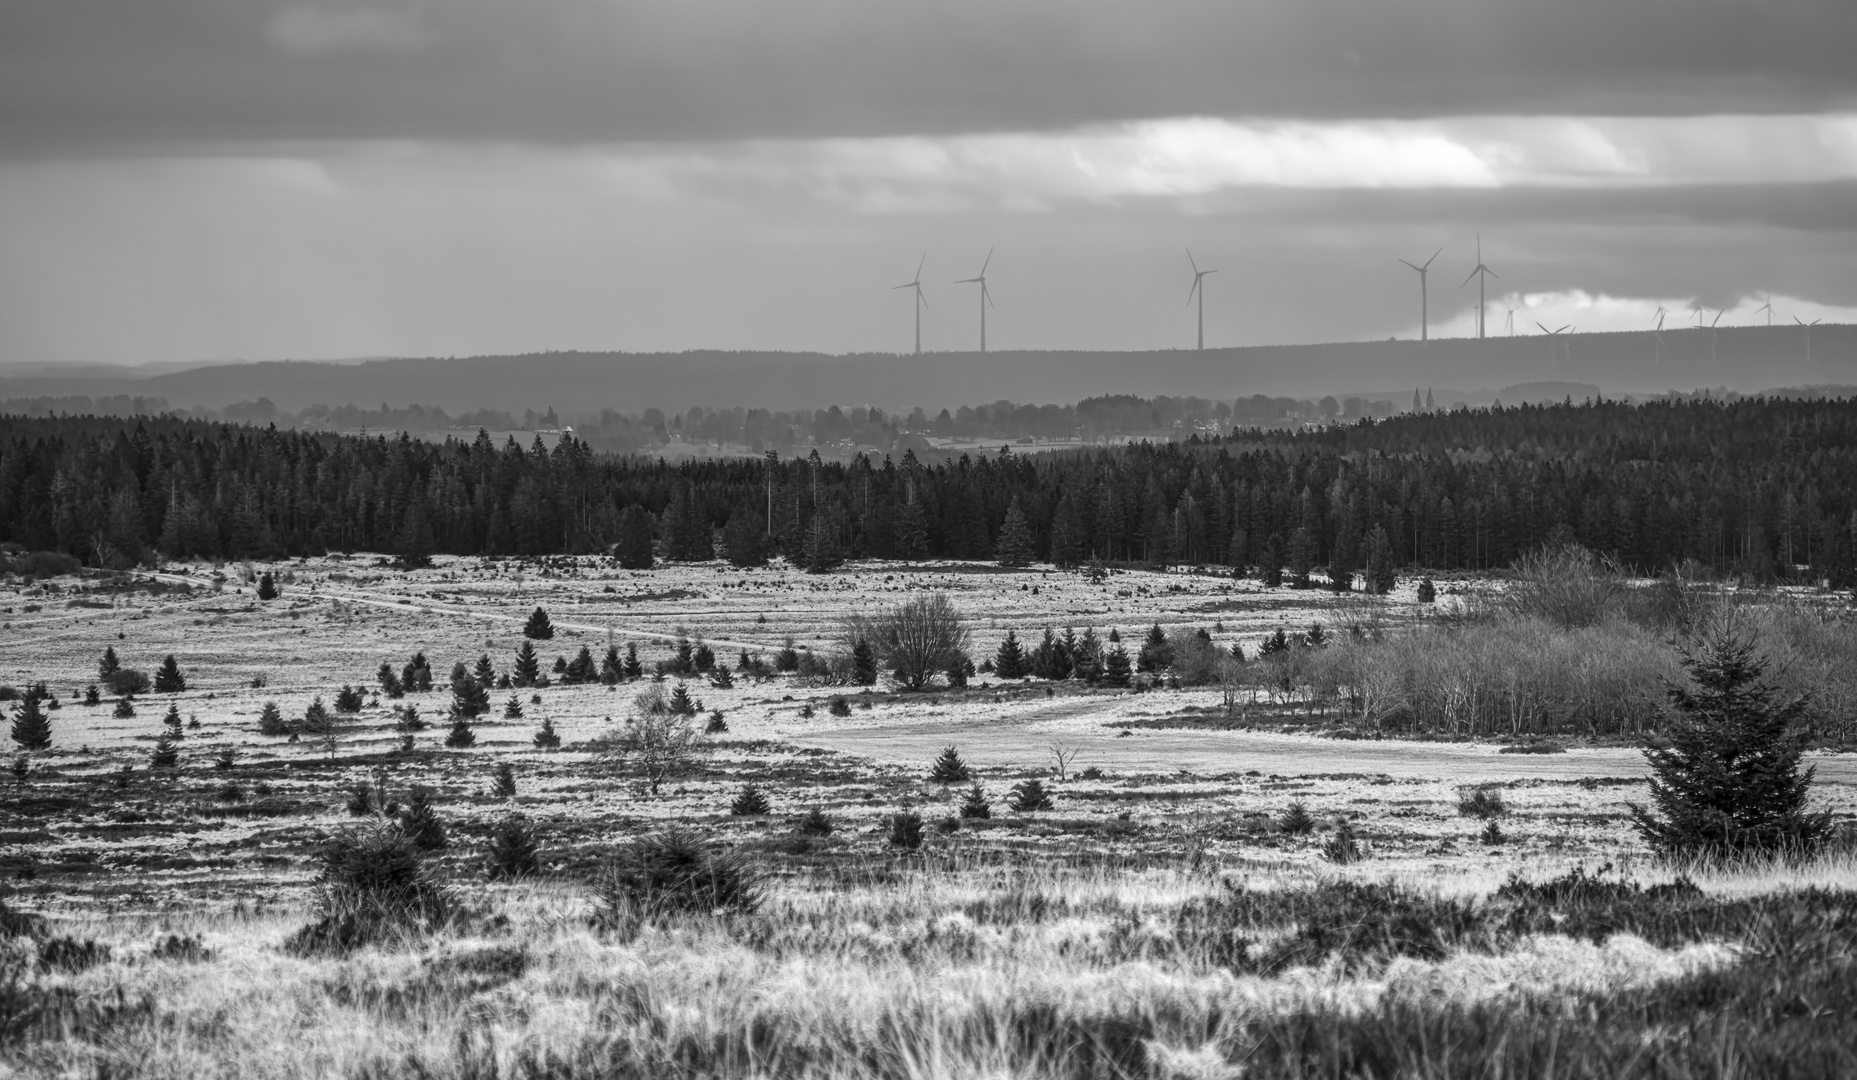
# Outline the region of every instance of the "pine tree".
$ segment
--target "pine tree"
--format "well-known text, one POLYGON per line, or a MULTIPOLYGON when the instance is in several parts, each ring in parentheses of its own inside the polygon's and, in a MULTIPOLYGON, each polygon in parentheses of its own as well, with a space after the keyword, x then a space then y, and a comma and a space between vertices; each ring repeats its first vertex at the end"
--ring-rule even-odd
POLYGON ((170 735, 177 741, 183 737, 182 729, 183 723, 182 717, 177 705, 171 702, 163 719, 164 725, 170 735))
POLYGON ((637 680, 643 676, 643 666, 638 655, 636 642, 628 642, 625 660, 623 667, 625 678, 629 681, 637 680))
POLYGON ((1299 589, 1309 588, 1311 584, 1311 572, 1315 556, 1313 536, 1307 527, 1300 526, 1291 533, 1288 553, 1291 587, 1299 589))
POLYGON ((1283 566, 1284 558, 1282 537, 1273 532, 1268 538, 1258 556, 1258 564, 1261 582, 1268 587, 1274 588, 1283 585, 1283 566))
POLYGON ((120 719, 132 718, 136 715, 131 695, 125 695, 118 699, 112 713, 113 718, 120 719))
POLYGON ((1284 628, 1280 626, 1259 648, 1258 653, 1260 658, 1268 657, 1289 652, 1290 644, 1284 628))
POLYGON ((597 667, 589 648, 583 644, 579 649, 572 661, 568 662, 564 675, 567 682, 577 684, 592 682, 597 678, 597 667))
POLYGON ((995 545, 998 564, 1003 567, 1025 567, 1031 564, 1035 556, 1033 536, 1016 495, 1009 507, 995 545))
POLYGON ((515 656, 513 678, 514 685, 518 687, 529 687, 535 685, 540 673, 538 658, 531 642, 526 637, 519 645, 515 656))
POLYGON ((1434 603, 1436 599, 1436 587, 1430 577, 1423 577, 1417 589, 1417 600, 1421 603, 1434 603))
POLYGON ((1111 687, 1127 687, 1131 679, 1131 662, 1124 648, 1119 644, 1108 651, 1104 658, 1101 681, 1111 687))
POLYGON ((1394 558, 1390 542, 1383 527, 1376 525, 1369 535, 1366 566, 1364 575, 1368 591, 1377 594, 1386 594, 1397 584, 1394 569, 1394 558))
POLYGON ((1146 673, 1163 672, 1172 666, 1174 658, 1173 646, 1168 640, 1165 632, 1157 622, 1151 626, 1138 653, 1137 670, 1146 673))
POLYGON ((391 699, 399 699, 404 696, 405 688, 399 676, 395 671, 390 662, 383 661, 377 672, 377 679, 383 692, 391 699))
POLYGON ((877 661, 874 651, 866 640, 859 638, 854 642, 852 653, 853 680, 857 685, 868 686, 874 685, 877 680, 877 661))
POLYGON ((533 742, 537 749, 546 750, 557 749, 561 743, 561 738, 556 731, 550 718, 544 717, 538 729, 533 738, 533 742))
POLYGON ((807 572, 817 574, 827 573, 841 565, 844 559, 838 536, 838 522, 836 516, 829 509, 814 513, 802 553, 802 560, 807 572))
POLYGON ((513 767, 509 762, 505 761, 499 763, 495 771, 495 775, 492 787, 492 793, 495 798, 510 799, 516 797, 517 787, 513 767))
POLYGON ((159 693, 178 693, 186 691, 186 683, 174 655, 169 653, 157 671, 154 682, 154 690, 159 693))
POLYGON ((606 685, 614 685, 624 679, 624 669, 623 662, 615 645, 609 644, 601 660, 600 667, 600 681, 606 685))
POLYGON ((339 714, 352 715, 359 713, 364 705, 364 698, 361 689, 345 684, 338 691, 334 698, 335 711, 339 714))
POLYGON ((1802 768, 1803 740, 1799 727, 1809 706, 1809 698, 1782 699, 1778 686, 1764 680, 1769 660, 1755 651, 1754 643, 1727 627, 1717 627, 1698 650, 1685 650, 1682 660, 1692 686, 1668 686, 1665 690, 1677 714, 1666 731, 1669 747, 1643 751, 1653 773, 1650 788, 1654 810, 1631 804, 1635 827, 1655 849, 1669 856, 1710 856, 1785 851, 1806 854, 1818 848, 1829 835, 1830 814, 1809 812, 1805 806, 1816 768, 1802 768))
POLYGON ((151 768, 171 768, 176 767, 178 760, 178 750, 172 737, 165 732, 158 739, 156 744, 151 753, 150 762, 151 768))
POLYGON ((654 564, 654 526, 650 514, 637 504, 628 504, 619 516, 616 554, 622 568, 634 570, 650 570, 654 564))
POLYGON ((1008 805, 1016 812, 1027 813, 1051 809, 1054 804, 1049 793, 1040 780, 1035 778, 1022 781, 1012 789, 1013 793, 1008 800, 1008 805))
POLYGON ((270 737, 280 737, 290 734, 290 728, 284 719, 280 709, 275 701, 268 701, 262 706, 258 722, 259 734, 270 737))
POLYGON ((467 715, 459 714, 454 714, 452 725, 445 740, 445 746, 452 749, 465 749, 474 746, 476 741, 474 731, 471 726, 467 715))
POLYGON ((333 721, 321 697, 317 695, 308 707, 299 726, 302 731, 309 734, 321 734, 333 729, 333 721))
POLYGON ((268 602, 278 598, 279 592, 272 574, 267 572, 260 576, 257 588, 257 596, 260 601, 268 602))
POLYGON ((11 729, 11 739, 25 751, 41 751, 49 748, 51 744, 51 731, 48 714, 41 708, 37 698, 29 694, 23 700, 17 710, 11 729))
POLYGON ((679 681, 673 690, 668 702, 667 707, 673 714, 685 716, 694 716, 700 708, 699 704, 694 701, 688 691, 686 683, 679 681))
POLYGON ((976 782, 967 794, 959 810, 960 817, 964 819, 991 819, 990 804, 982 787, 976 782))
POLYGON ((109 677, 119 670, 121 666, 113 646, 106 646, 98 665, 99 678, 107 683, 109 677))
POLYGON ((87 685, 83 701, 83 704, 87 706, 96 706, 101 704, 101 694, 98 685, 94 683, 87 685))
POLYGON ((487 688, 476 680, 467 676, 455 680, 452 685, 452 699, 449 714, 454 720, 467 720, 489 713, 490 705, 487 688))
POLYGON ((430 666, 424 654, 419 651, 403 669, 401 678, 404 689, 409 692, 426 692, 432 689, 433 682, 430 666))
POLYGON ((476 681, 488 690, 494 685, 494 668, 487 654, 480 654, 479 658, 475 663, 472 674, 476 681))
POLYGON ((503 714, 504 719, 523 719, 523 707, 518 695, 511 694, 506 701, 503 714))
POLYGON ((765 795, 757 785, 750 783, 745 785, 730 805, 730 816, 764 816, 770 813, 771 807, 765 795))
POLYGON ((907 562, 921 561, 929 556, 928 530, 926 514, 921 504, 916 502, 907 502, 898 507, 894 524, 896 551, 898 557, 907 562))
POLYGON ((972 776, 971 771, 953 745, 948 745, 934 763, 929 778, 933 782, 946 786, 950 784, 968 782, 972 776))
POLYGON ((431 790, 422 786, 415 786, 410 793, 408 805, 401 818, 401 830, 414 845, 422 850, 436 850, 445 848, 448 844, 445 828, 436 813, 431 790))
POLYGON ((994 662, 995 673, 1001 680, 1015 680, 1024 677, 1027 673, 1028 667, 1023 649, 1016 636, 1016 632, 1009 630, 996 651, 994 662))
POLYGON ((537 606, 528 618, 523 629, 523 633, 526 638, 536 640, 548 640, 554 638, 554 628, 548 615, 542 607, 537 606))

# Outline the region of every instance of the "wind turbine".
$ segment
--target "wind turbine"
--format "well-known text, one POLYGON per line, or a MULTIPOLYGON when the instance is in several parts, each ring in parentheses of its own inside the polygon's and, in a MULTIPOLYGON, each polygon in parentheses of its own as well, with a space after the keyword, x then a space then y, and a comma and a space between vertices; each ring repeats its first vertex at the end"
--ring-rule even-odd
POLYGON ((1416 265, 1404 259, 1396 260, 1415 270, 1419 275, 1421 286, 1421 343, 1428 343, 1428 301, 1427 280, 1428 268, 1442 250, 1441 246, 1431 258, 1427 259, 1423 265, 1416 265))
POLYGON ((1701 317, 1707 310, 1697 302, 1690 308, 1688 313, 1694 317, 1694 328, 1701 328, 1701 317))
POLYGON ((990 248, 982 269, 976 277, 971 279, 959 279, 954 283, 977 283, 981 285, 980 296, 980 352, 984 354, 986 350, 986 308, 993 303, 986 282, 985 272, 990 263, 990 259, 994 249, 990 248))
POLYGON ((1508 308, 1506 319, 1508 336, 1514 336, 1514 326, 1513 317, 1515 312, 1520 309, 1512 308, 1508 308))
POLYGON ((915 296, 915 354, 920 356, 921 350, 920 317, 922 309, 927 306, 920 279, 920 274, 927 258, 924 252, 913 280, 909 283, 893 287, 893 291, 903 289, 913 289, 915 296))
POLYGON ((1804 332, 1806 351, 1806 361, 1809 368, 1812 364, 1810 342, 1810 329, 1822 320, 1815 319, 1808 323, 1802 321, 1797 316, 1793 316, 1794 321, 1801 326, 1804 332))
POLYGON ((1711 334, 1711 361, 1714 365, 1717 355, 1717 341, 1718 337, 1717 324, 1724 313, 1726 309, 1718 310, 1716 317, 1710 322, 1709 327, 1711 334))
POLYGON ((1773 316, 1773 309, 1771 303, 1771 295, 1769 291, 1766 297, 1766 302, 1759 308, 1755 309, 1756 312, 1765 311, 1767 315, 1767 326, 1771 329, 1773 316))
POLYGON ((1189 248, 1187 254, 1195 275, 1186 302, 1191 305, 1197 292, 1199 301, 1198 318, 1198 334, 1197 349, 1203 352, 1204 344, 1203 309, 1204 291, 1202 284, 1203 277, 1218 272, 1216 269, 1200 270, 1192 256, 1189 248))
POLYGON ((1656 321, 1655 327, 1653 332, 1654 336, 1656 365, 1660 367, 1665 343, 1661 334, 1668 311, 1660 305, 1655 313, 1656 321))
POLYGON ((1558 335, 1573 328, 1570 323, 1554 330, 1550 330, 1538 321, 1536 325, 1550 338, 1550 365, 1557 365, 1559 350, 1558 335))
POLYGON ((1480 233, 1477 233, 1477 260, 1476 267, 1460 286, 1460 290, 1469 284, 1471 278, 1477 278, 1479 286, 1479 304, 1476 322, 1477 337, 1482 340, 1485 336, 1485 319, 1484 276, 1500 278, 1482 262, 1480 251, 1480 233))

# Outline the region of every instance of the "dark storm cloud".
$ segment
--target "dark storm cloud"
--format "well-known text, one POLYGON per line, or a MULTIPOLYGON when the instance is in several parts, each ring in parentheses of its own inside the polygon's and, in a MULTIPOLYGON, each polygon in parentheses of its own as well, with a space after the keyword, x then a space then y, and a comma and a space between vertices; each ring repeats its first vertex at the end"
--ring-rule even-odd
POLYGON ((1845 0, 1784 0, 1776 3, 1619 0, 1276 0, 1270 3, 945 0, 918 4, 853 0, 689 0, 649 5, 580 0, 438 0, 319 3, 249 0, 58 0, 12 3, 0 10, 0 139, 12 147, 201 139, 373 137, 569 141, 710 139, 1040 129, 1143 117, 1195 114, 1325 118, 1437 116, 1471 113, 1684 114, 1848 109, 1857 98, 1857 5, 1845 0))

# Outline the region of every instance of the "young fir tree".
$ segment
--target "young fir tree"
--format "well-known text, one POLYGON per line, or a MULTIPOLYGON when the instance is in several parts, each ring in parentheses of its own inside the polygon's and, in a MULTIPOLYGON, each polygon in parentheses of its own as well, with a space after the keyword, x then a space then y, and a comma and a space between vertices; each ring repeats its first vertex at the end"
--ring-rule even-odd
POLYGON ((877 680, 877 662, 874 650, 862 637, 854 642, 852 653, 853 681, 858 685, 867 686, 874 685, 877 680))
POLYGON ((25 751, 41 751, 49 748, 51 744, 51 730, 48 714, 42 709, 36 696, 28 694, 18 708, 11 727, 11 739, 25 751))
POLYGON ((503 713, 504 719, 523 719, 523 708, 519 696, 515 694, 511 694, 506 701, 503 713))
POLYGON ((1805 803, 1816 769, 1802 767, 1803 739, 1798 727, 1810 703, 1806 697, 1783 699, 1777 686, 1764 680, 1768 659, 1757 653, 1753 642, 1719 626, 1697 650, 1685 650, 1682 660, 1692 686, 1670 686, 1665 689, 1677 715, 1667 729, 1668 748, 1643 751, 1653 772, 1650 810, 1633 803, 1631 810, 1637 829, 1654 848, 1667 855, 1711 857, 1741 853, 1787 851, 1807 854, 1822 845, 1830 830, 1830 814, 1808 812, 1805 803))
POLYGON ((359 713, 364 705, 364 695, 359 688, 344 684, 336 693, 334 699, 334 706, 337 713, 344 715, 353 715, 359 713))
POLYGON ((404 696, 405 688, 401 679, 394 669, 390 662, 383 661, 377 672, 377 679, 383 692, 391 699, 399 699, 404 696))
POLYGON ((950 784, 968 782, 971 778, 971 771, 953 745, 948 745, 934 763, 929 778, 933 782, 946 786, 950 784))
POLYGON ((598 669, 588 646, 582 645, 573 659, 568 663, 564 674, 566 682, 577 684, 593 682, 597 677, 598 669))
POLYGON ((120 719, 133 718, 136 714, 134 707, 132 695, 125 695, 117 700, 112 712, 113 718, 120 719))
POLYGON ((475 745, 475 735, 470 723, 470 716, 454 713, 452 725, 444 742, 445 746, 452 749, 466 749, 475 745))
POLYGON ((177 693, 184 692, 186 688, 186 681, 173 654, 168 654, 156 674, 153 687, 157 693, 177 693))
POLYGON ((694 716, 701 706, 691 697, 685 683, 679 682, 674 688, 667 704, 668 711, 676 715, 689 716, 694 716))
POLYGON ((165 732, 158 739, 156 745, 151 752, 150 762, 151 768, 173 768, 177 766, 178 760, 178 750, 172 737, 165 732))
POLYGON ((164 725, 170 735, 178 741, 182 738, 183 720, 177 704, 171 702, 163 719, 164 725))
POLYGON ((304 732, 310 734, 322 734, 333 729, 333 721, 320 696, 316 696, 308 707, 299 727, 304 732))
POLYGON ((408 805, 401 817, 401 830, 416 847, 427 851, 445 848, 448 844, 445 828, 436 813, 431 790, 422 786, 415 786, 410 793, 408 805))
POLYGON ((257 588, 257 596, 260 601, 268 602, 276 599, 279 594, 273 575, 267 572, 260 576, 257 588))
POLYGON ((975 783, 967 794, 959 810, 962 819, 991 819, 990 803, 980 785, 975 783))
POLYGON ((638 655, 636 642, 628 642, 623 668, 624 674, 627 681, 633 681, 642 677, 644 672, 642 663, 638 655))
POLYGON ((995 547, 998 564, 1003 567, 1029 567, 1035 556, 1034 540, 1028 523, 1016 495, 1009 507, 1000 531, 995 547))
POLYGON ((741 791, 732 802, 730 808, 730 816, 765 816, 771 812, 769 801, 757 785, 750 783, 745 785, 741 791))
POLYGON ((561 738, 555 729, 551 719, 544 716, 537 731, 533 737, 533 742, 536 748, 542 750, 553 750, 559 748, 561 742, 561 738))
POLYGON ((1101 680, 1104 684, 1114 687, 1126 687, 1130 684, 1132 664, 1124 648, 1118 644, 1107 652, 1103 660, 1101 680))
POLYGON ((1436 588, 1431 578, 1427 576, 1422 578, 1417 589, 1417 600, 1421 603, 1434 603, 1436 599, 1436 588))
POLYGON ((84 697, 83 703, 87 706, 96 706, 101 704, 101 694, 97 684, 93 683, 87 686, 84 697))
POLYGON ((1022 646, 1019 642, 1014 631, 1009 630, 1006 636, 998 647, 994 659, 994 672, 1001 680, 1015 680, 1024 677, 1028 672, 1028 667, 1022 646))
POLYGON ((99 678, 107 682, 110 676, 119 670, 121 666, 113 646, 106 646, 98 665, 99 678))
POLYGON ((462 718, 468 720, 488 713, 490 708, 488 689, 481 683, 468 675, 454 680, 452 686, 452 699, 449 715, 454 718, 462 718))
POLYGON ((402 672, 403 687, 409 692, 429 692, 433 687, 433 679, 430 665, 423 652, 417 652, 402 672))
POLYGON ((509 762, 505 761, 499 763, 495 771, 492 789, 493 796, 502 799, 510 799, 515 797, 517 788, 513 767, 509 762))
POLYGON ((284 719, 280 709, 275 701, 268 701, 262 706, 258 722, 259 734, 270 737, 280 737, 290 734, 290 727, 284 719))
POLYGON ((1140 672, 1149 673, 1165 671, 1173 665, 1173 648, 1164 631, 1157 622, 1151 626, 1138 653, 1137 668, 1140 672))
POLYGON ((519 645, 515 656, 512 683, 518 687, 534 686, 540 674, 539 660, 531 642, 525 638, 519 645))
POLYGON ((600 681, 606 685, 614 685, 624 679, 624 669, 623 662, 618 652, 616 645, 609 644, 602 658, 600 666, 600 681))
POLYGON ((522 632, 526 638, 536 640, 548 640, 554 638, 554 628, 548 615, 542 607, 537 606, 528 618, 522 632))

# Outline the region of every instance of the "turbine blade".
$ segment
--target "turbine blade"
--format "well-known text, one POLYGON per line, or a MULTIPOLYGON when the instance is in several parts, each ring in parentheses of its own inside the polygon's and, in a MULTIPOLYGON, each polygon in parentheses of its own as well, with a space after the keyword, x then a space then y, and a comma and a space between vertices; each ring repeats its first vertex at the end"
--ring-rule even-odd
POLYGON ((971 283, 983 281, 981 278, 973 278, 969 279, 958 279, 953 283, 971 283))
POLYGON ((1191 286, 1189 287, 1189 291, 1186 301, 1186 306, 1191 306, 1193 298, 1200 285, 1200 277, 1196 275, 1191 286))
POLYGON ((1416 271, 1422 270, 1421 268, 1402 258, 1396 260, 1416 271))
POLYGON ((1725 309, 1723 310, 1719 310, 1714 320, 1712 320, 1710 326, 1714 328, 1724 313, 1725 315, 1725 309))
POLYGON ((991 257, 994 252, 994 248, 989 248, 989 251, 980 273, 981 276, 984 276, 986 270, 990 264, 991 257))
POLYGON ((1185 249, 1189 257, 1189 262, 1196 275, 1198 274, 1199 270, 1189 248, 1185 249))
POLYGON ((1426 268, 1441 254, 1442 248, 1441 246, 1434 254, 1431 258, 1427 260, 1424 266, 1426 268))
POLYGON ((1479 264, 1479 267, 1471 272, 1460 286, 1460 290, 1465 287, 1482 272, 1482 268, 1479 264))
POLYGON ((1541 323, 1537 320, 1536 325, 1545 333, 1551 335, 1556 332, 1550 331, 1541 323))
POLYGON ((921 271, 925 265, 926 257, 926 253, 924 252, 919 263, 918 270, 915 277, 919 281, 921 271))
POLYGON ((1490 276, 1500 278, 1500 275, 1486 267, 1482 267, 1480 263, 1479 266, 1490 276))

